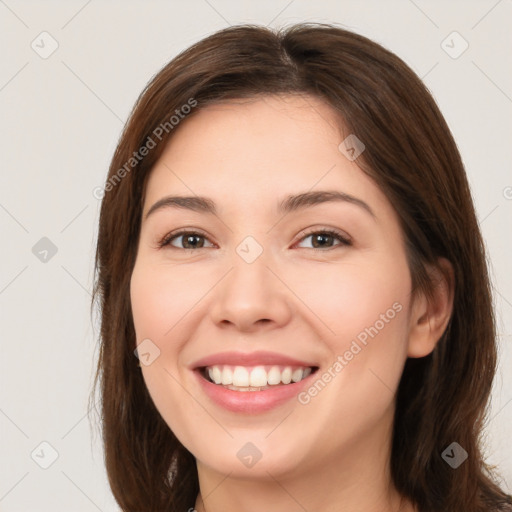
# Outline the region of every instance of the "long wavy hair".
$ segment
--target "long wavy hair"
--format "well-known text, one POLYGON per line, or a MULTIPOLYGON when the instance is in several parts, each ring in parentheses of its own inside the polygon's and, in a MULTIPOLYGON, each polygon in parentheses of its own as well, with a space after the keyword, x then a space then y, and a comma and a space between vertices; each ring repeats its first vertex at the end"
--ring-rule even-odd
POLYGON ((481 439, 488 419, 490 393, 497 365, 495 322, 485 250, 462 160, 452 134, 429 91, 413 71, 396 55, 369 39, 333 24, 303 23, 275 30, 256 25, 239 25, 216 32, 183 51, 154 76, 139 97, 124 128, 111 163, 101 205, 95 265, 95 280, 92 307, 97 306, 101 317, 100 349, 91 402, 100 384, 101 409, 100 414, 106 468, 112 493, 124 512, 182 512, 194 506, 199 489, 195 459, 170 430, 152 402, 134 354, 136 343, 130 300, 130 280, 136 257, 145 187, 152 168, 179 125, 171 116, 192 116, 208 105, 238 99, 280 94, 296 94, 320 98, 340 115, 344 126, 367 146, 356 162, 374 180, 397 210, 405 237, 413 287, 429 295, 434 285, 426 269, 441 257, 447 258, 454 267, 455 289, 453 314, 445 332, 430 356, 407 360, 397 393, 391 457, 392 478, 398 491, 424 512, 482 512, 492 510, 512 510, 510 497, 501 490, 494 468, 485 464, 481 439), (444 461, 441 453, 455 441, 467 451, 468 459, 455 470, 444 461))

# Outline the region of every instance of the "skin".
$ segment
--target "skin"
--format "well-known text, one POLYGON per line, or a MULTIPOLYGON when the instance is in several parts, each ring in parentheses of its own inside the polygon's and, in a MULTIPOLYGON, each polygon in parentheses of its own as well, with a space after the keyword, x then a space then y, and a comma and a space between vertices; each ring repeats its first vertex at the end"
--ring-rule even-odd
POLYGON ((286 95, 233 102, 208 107, 182 121, 148 179, 137 258, 131 281, 131 300, 137 343, 149 338, 161 352, 149 366, 142 366, 144 380, 159 412, 183 445, 196 457, 201 492, 194 507, 199 511, 218 512, 304 511, 390 512, 415 510, 409 502, 401 500, 390 479, 389 464, 395 392, 407 357, 422 357, 433 350, 449 319, 453 297, 449 264, 441 260, 440 282, 431 303, 420 293, 411 296, 411 279, 397 213, 377 185, 337 148, 346 135, 332 109, 317 98, 286 95), (200 358, 223 351, 269 350, 316 363, 321 374, 349 349, 354 338, 398 302, 402 308, 326 386, 305 405, 294 399, 268 412, 255 415, 226 411, 206 397, 189 365, 200 358), (312 190, 338 190, 364 201, 375 215, 351 203, 330 202, 281 215, 276 204, 288 195, 312 190), (167 195, 194 195, 210 197, 217 205, 217 216, 175 208, 161 208, 144 218, 153 204, 167 195), (261 245, 263 253, 250 265, 237 254, 236 247, 249 234, 261 245), (187 237, 176 237, 170 246, 159 248, 158 241, 181 228, 200 232, 199 247, 185 251, 187 237), (302 233, 307 228, 334 229, 351 238, 351 246, 333 238, 315 246, 317 237, 302 233), (235 455, 249 441, 263 454, 260 460, 249 469, 235 455))

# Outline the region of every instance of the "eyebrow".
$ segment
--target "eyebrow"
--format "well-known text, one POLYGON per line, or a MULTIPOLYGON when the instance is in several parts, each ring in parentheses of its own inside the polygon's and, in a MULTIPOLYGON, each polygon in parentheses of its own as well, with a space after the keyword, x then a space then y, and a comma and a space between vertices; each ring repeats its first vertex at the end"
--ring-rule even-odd
MULTIPOLYGON (((361 208, 375 218, 375 214, 368 204, 362 200, 356 197, 346 193, 338 191, 314 191, 288 196, 278 204, 278 212, 283 214, 311 207, 328 202, 343 202, 355 205, 361 208)), ((205 197, 195 196, 166 196, 153 204, 145 216, 146 219, 157 210, 165 208, 179 208, 207 214, 217 215, 216 205, 213 200, 205 197)))

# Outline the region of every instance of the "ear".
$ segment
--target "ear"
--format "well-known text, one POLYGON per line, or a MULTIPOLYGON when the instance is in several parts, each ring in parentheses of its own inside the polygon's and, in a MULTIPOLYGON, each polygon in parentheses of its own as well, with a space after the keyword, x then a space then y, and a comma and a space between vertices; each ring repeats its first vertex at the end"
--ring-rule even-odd
POLYGON ((411 309, 409 332, 408 357, 417 358, 426 356, 433 351, 448 325, 453 309, 454 287, 455 287, 453 265, 446 258, 439 258, 437 267, 431 266, 427 267, 432 283, 432 295, 430 299, 422 292, 416 294, 411 309))

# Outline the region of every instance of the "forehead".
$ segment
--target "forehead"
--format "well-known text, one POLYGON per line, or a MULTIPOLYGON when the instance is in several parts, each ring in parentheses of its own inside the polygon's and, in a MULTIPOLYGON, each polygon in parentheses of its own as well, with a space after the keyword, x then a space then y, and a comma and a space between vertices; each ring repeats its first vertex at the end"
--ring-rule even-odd
POLYGON ((318 98, 302 95, 279 95, 237 100, 211 105, 197 111, 187 119, 181 123, 169 142, 166 153, 172 153, 174 159, 189 158, 192 149, 197 150, 204 149, 215 155, 222 154, 226 160, 230 153, 239 157, 242 151, 247 157, 274 158, 293 160, 294 156, 298 157, 297 150, 300 145, 302 156, 306 153, 316 153, 319 146, 338 145, 341 139, 339 115, 329 106, 318 98), (287 149, 292 149, 293 153, 287 153, 287 149))
POLYGON ((159 160, 151 171, 146 192, 146 207, 166 194, 201 195, 227 200, 261 210, 266 199, 275 204, 276 197, 318 189, 335 189, 358 196, 367 201, 384 204, 386 200, 376 185, 357 165, 357 161, 350 161, 339 149, 339 145, 349 133, 344 129, 339 115, 323 101, 312 96, 284 95, 245 100, 235 100, 202 108, 178 126, 159 160))

